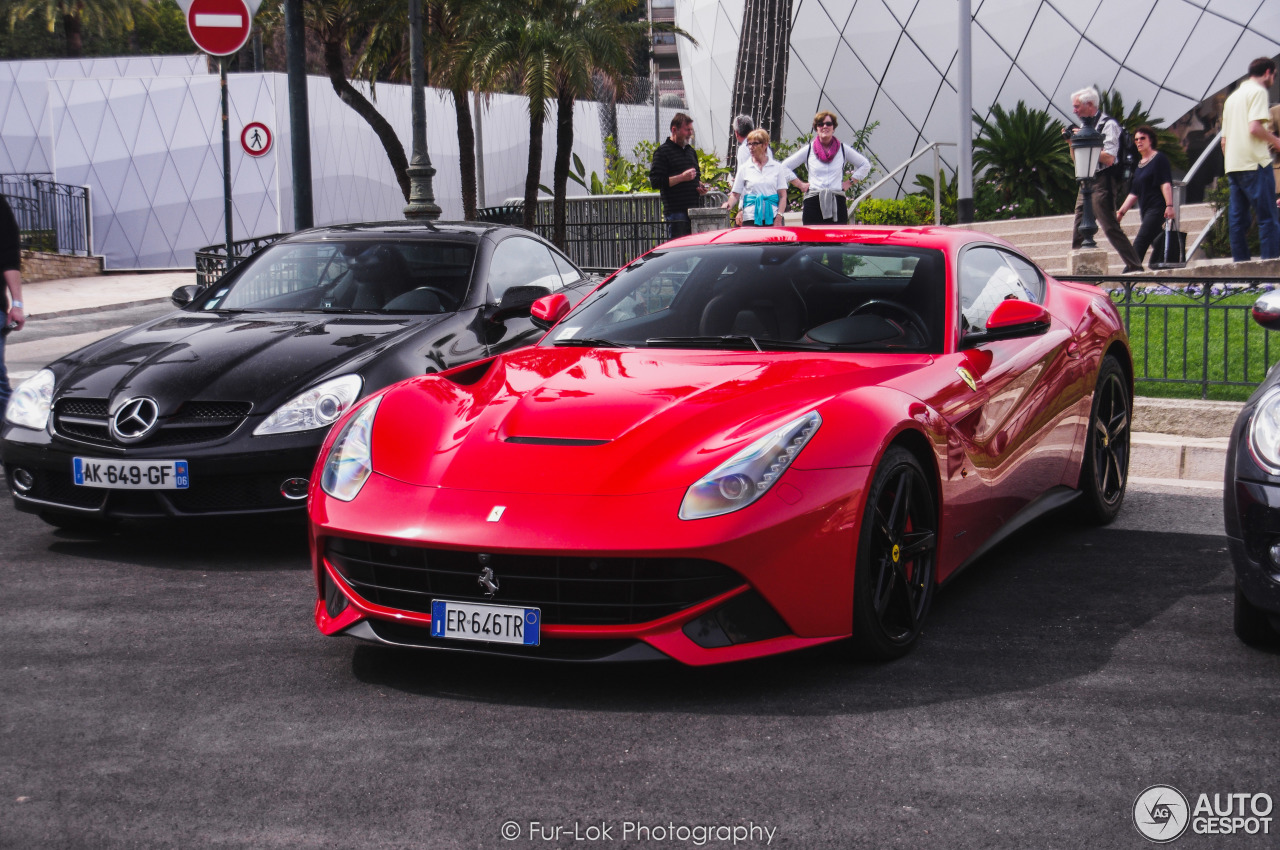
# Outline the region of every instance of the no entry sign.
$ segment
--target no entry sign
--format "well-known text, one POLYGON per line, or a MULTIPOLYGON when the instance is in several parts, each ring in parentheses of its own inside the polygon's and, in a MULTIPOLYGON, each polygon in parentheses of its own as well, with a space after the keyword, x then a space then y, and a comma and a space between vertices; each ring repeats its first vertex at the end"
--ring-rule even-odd
POLYGON ((244 0, 192 0, 186 11, 186 17, 189 34, 199 48, 212 55, 221 56, 235 53, 247 42, 250 33, 252 14, 244 0))

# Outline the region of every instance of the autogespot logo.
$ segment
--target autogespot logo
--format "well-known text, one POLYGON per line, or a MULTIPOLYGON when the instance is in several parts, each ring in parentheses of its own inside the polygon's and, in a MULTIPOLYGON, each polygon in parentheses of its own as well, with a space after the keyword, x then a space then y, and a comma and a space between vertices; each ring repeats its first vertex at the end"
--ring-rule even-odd
POLYGON ((1182 836, 1189 824, 1189 810, 1187 798, 1177 789, 1167 785, 1152 785, 1142 792, 1134 802, 1133 817, 1136 828, 1148 840, 1161 844, 1172 842, 1182 836))

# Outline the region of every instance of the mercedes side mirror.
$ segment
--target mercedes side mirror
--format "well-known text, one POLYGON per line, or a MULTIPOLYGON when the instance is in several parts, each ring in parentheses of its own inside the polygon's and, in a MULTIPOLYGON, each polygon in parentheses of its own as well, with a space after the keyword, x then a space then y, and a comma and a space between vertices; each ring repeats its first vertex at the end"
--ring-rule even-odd
POLYGON ((492 323, 500 323, 510 318, 530 315, 531 308, 539 299, 550 295, 550 291, 547 287, 534 285, 512 286, 505 291, 498 305, 488 307, 485 312, 485 319, 492 323))
POLYGON ((176 288, 171 295, 171 302, 176 306, 180 308, 189 305, 200 291, 202 287, 194 285, 186 285, 176 288))
POLYGON ((569 313, 572 306, 567 296, 561 293, 548 295, 538 299, 533 303, 531 310, 531 320, 537 326, 545 330, 549 330, 569 313))

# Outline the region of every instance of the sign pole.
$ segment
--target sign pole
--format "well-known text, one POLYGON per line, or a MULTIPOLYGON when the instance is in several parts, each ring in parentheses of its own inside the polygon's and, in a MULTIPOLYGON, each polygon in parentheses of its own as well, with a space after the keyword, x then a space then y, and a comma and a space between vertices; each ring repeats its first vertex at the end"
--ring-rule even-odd
POLYGON ((226 271, 230 271, 235 265, 233 250, 232 196, 231 185, 230 156, 229 105, 227 77, 227 56, 221 56, 219 60, 221 99, 223 173, 225 232, 226 254, 227 254, 226 271))

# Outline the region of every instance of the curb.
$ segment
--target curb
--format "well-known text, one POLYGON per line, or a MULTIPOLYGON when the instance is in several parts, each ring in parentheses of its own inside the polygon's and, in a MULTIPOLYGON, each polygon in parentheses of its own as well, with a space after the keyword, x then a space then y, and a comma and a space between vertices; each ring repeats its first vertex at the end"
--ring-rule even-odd
POLYGON ((27 321, 38 321, 46 319, 62 318, 101 312, 105 310, 125 309, 130 308, 165 303, 171 300, 166 297, 145 299, 115 303, 108 305, 101 305, 42 312, 28 317, 27 321))

